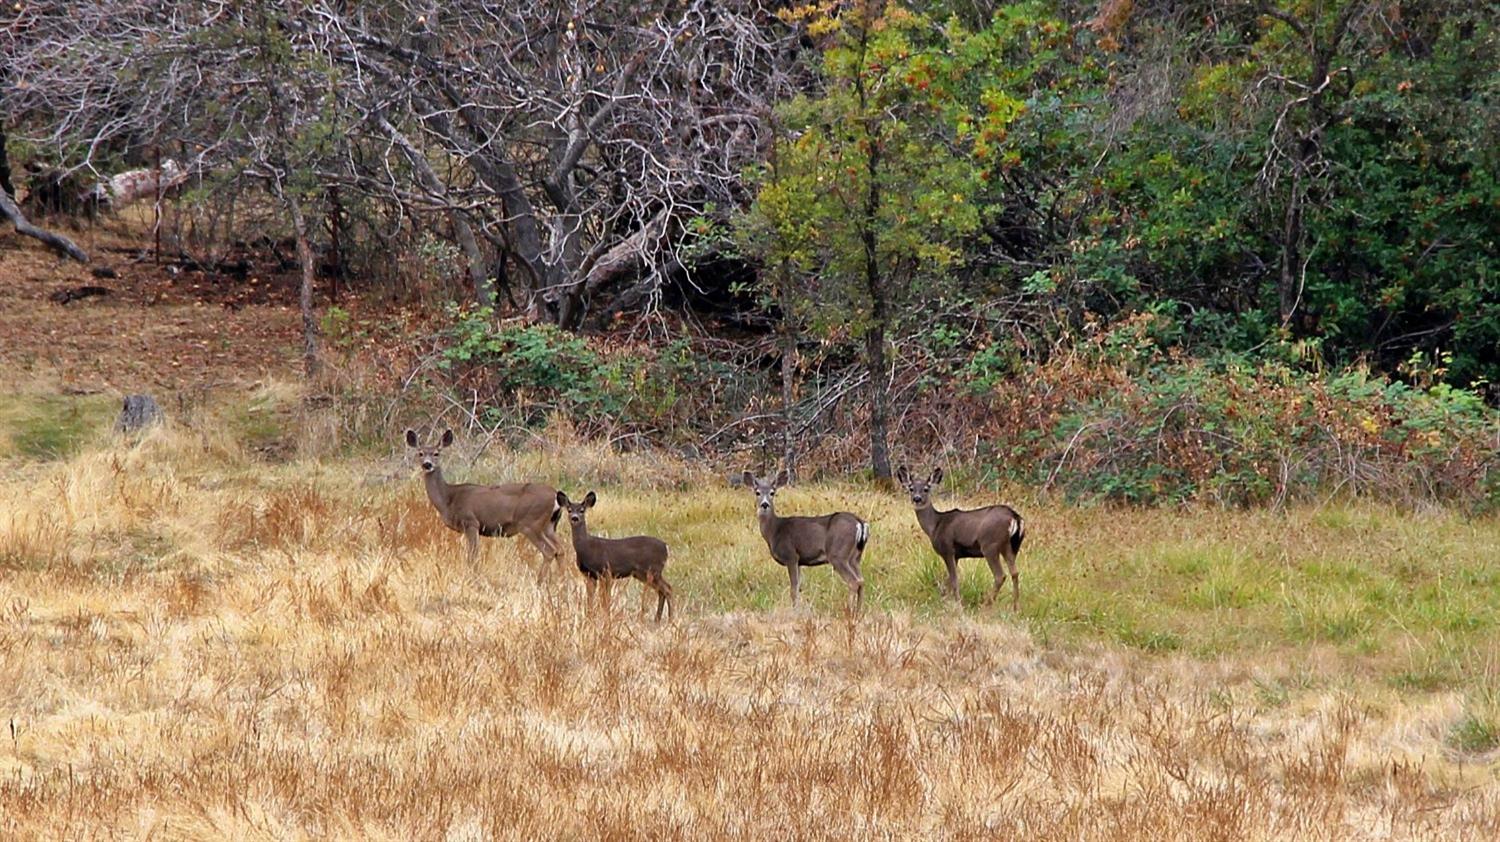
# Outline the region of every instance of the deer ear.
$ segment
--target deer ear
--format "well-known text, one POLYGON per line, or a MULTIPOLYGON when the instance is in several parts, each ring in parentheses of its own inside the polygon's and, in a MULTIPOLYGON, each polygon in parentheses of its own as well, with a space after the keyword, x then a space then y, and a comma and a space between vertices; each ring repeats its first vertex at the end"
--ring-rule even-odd
POLYGON ((559 490, 556 494, 556 503, 561 507, 565 507, 569 505, 569 500, 565 492, 559 490))
POLYGON ((587 494, 583 502, 584 502, 585 507, 591 508, 595 506, 597 502, 597 497, 594 491, 590 490, 587 494))
POLYGON ((898 467, 896 476, 899 482, 903 485, 909 483, 909 474, 907 466, 902 465, 898 467))
POLYGON ((441 438, 440 447, 445 448, 451 446, 454 441, 454 435, 452 429, 445 429, 445 430, 441 438))
POLYGON ((942 467, 935 467, 932 473, 929 482, 934 485, 940 483, 944 474, 942 467))
POLYGON ((415 448, 418 446, 417 434, 411 429, 407 429, 404 436, 405 442, 408 447, 415 448))
POLYGON ((755 476, 749 471, 744 471, 739 478, 740 483, 749 488, 754 488, 755 484, 755 476))
POLYGON ((787 471, 784 469, 778 473, 774 484, 776 488, 784 487, 789 481, 789 476, 787 471))

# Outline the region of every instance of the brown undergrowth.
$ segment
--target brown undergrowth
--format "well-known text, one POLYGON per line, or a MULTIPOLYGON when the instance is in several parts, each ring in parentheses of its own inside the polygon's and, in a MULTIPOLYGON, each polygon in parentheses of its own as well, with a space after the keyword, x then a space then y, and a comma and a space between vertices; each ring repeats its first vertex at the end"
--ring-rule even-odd
MULTIPOLYGON (((477 569, 463 566, 457 537, 443 529, 399 460, 264 462, 225 425, 155 430, 142 441, 98 441, 67 460, 17 462, 0 487, 0 791, 0 836, 7 838, 663 838, 1478 839, 1500 835, 1500 790, 1491 749, 1455 753, 1447 735, 1466 705, 1460 693, 1399 693, 1357 681, 1311 686, 1266 704, 1257 689, 1296 667, 1238 657, 1153 656, 1103 642, 1045 643, 1032 618, 989 609, 907 608, 896 593, 859 618, 839 614, 833 583, 817 578, 812 608, 793 612, 749 522, 749 501, 692 470, 604 452, 493 458, 480 467, 490 474, 547 471, 602 486, 598 528, 668 535, 686 609, 680 621, 654 627, 617 602, 613 617, 583 611, 575 581, 534 585, 528 549, 490 541, 477 569), (634 495, 615 484, 677 471, 678 478, 634 495), (774 605, 756 610, 734 587, 765 588, 774 605)), ((882 514, 866 570, 877 584, 914 565, 921 539, 906 536, 902 506, 845 485, 799 489, 789 506, 845 497, 882 514)), ((1027 574, 1039 601, 1049 589, 1047 532, 1037 528, 1027 574)), ((1038 510, 1036 522, 1062 523, 1064 511, 1038 510)))

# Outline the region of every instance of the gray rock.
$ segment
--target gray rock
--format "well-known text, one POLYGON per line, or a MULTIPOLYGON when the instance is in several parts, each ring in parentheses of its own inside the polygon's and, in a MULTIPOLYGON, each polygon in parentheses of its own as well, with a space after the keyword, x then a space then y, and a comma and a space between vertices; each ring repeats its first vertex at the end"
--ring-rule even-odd
POLYGON ((159 422, 164 417, 153 396, 140 394, 126 396, 115 429, 125 432, 133 432, 159 422))

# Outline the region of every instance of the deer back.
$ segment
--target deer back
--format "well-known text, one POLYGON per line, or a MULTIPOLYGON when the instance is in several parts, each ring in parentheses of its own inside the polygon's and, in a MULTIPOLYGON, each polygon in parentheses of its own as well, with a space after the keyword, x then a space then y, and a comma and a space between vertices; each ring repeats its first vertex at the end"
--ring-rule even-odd
POLYGON ((1011 524, 1015 518, 1014 512, 1006 505, 997 505, 973 510, 962 510, 956 509, 945 512, 937 512, 931 529, 927 530, 934 546, 941 551, 950 547, 978 552, 987 544, 1009 541, 1011 524))
POLYGON ((580 571, 590 575, 607 575, 620 577, 653 571, 659 572, 663 569, 668 557, 668 546, 660 539, 649 536, 638 536, 614 539, 578 534, 582 530, 574 529, 574 546, 580 571))
POLYGON ((557 510, 556 491, 550 487, 539 483, 510 483, 499 485, 464 485, 451 487, 449 509, 452 516, 459 520, 471 518, 477 521, 486 534, 511 535, 524 532, 541 532, 557 510))
POLYGON ((805 561, 824 560, 831 553, 837 552, 846 546, 853 548, 859 541, 861 521, 857 516, 844 512, 820 516, 797 516, 776 518, 763 533, 772 554, 778 561, 805 561))

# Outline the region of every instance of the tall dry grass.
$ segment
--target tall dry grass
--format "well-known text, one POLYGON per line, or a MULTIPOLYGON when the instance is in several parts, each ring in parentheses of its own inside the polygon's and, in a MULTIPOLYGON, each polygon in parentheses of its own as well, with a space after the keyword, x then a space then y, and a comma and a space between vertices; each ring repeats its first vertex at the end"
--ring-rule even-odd
MULTIPOLYGON (((490 541, 477 569, 464 566, 458 537, 442 528, 397 452, 388 459, 265 462, 226 424, 156 430, 138 442, 98 441, 65 461, 15 463, 0 491, 0 838, 666 838, 1475 839, 1500 837, 1500 786, 1493 754, 1455 754, 1448 733, 1468 710, 1463 692, 1406 693, 1359 680, 1349 653, 1310 643, 1295 656, 1156 654, 1059 634, 1047 615, 908 604, 907 595, 928 588, 919 535, 902 501, 845 486, 796 489, 783 504, 811 512, 843 500, 877 517, 866 577, 886 594, 861 618, 838 613, 839 585, 815 570, 811 610, 784 609, 784 577, 764 556, 745 495, 686 465, 621 455, 587 441, 543 440, 523 455, 491 453, 471 466, 458 453, 455 470, 494 479, 535 475, 601 489, 596 529, 611 534, 653 530, 673 543, 672 575, 688 609, 680 621, 656 627, 619 608, 612 617, 584 611, 576 584, 536 587, 530 548, 490 541), (1347 683, 1286 690, 1288 679, 1321 662, 1353 676, 1347 683), (1288 695, 1268 704, 1263 691, 1274 684, 1288 695)), ((1110 529, 1164 529, 1174 512, 1121 526, 1106 513, 1031 507, 1031 558, 1022 552, 1024 598, 1043 603, 1065 583, 1046 571, 1110 529)), ((1199 529, 1232 529, 1208 514, 1199 529)))

